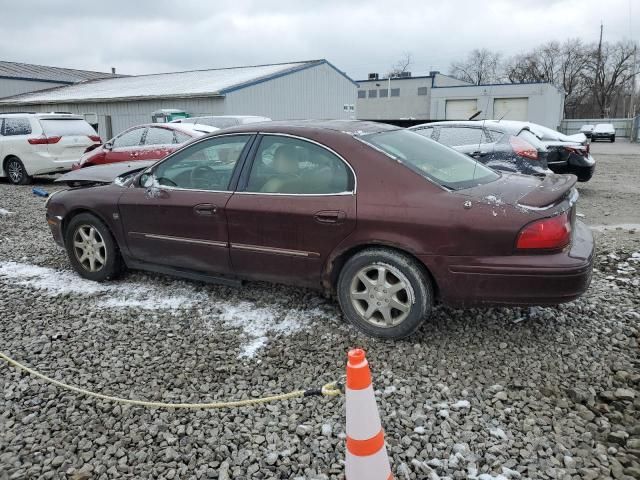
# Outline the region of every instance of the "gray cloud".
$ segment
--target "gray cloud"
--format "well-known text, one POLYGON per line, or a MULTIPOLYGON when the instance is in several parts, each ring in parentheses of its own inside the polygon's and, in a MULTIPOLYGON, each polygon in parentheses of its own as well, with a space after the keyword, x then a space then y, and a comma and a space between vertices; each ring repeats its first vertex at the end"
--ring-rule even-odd
POLYGON ((629 17, 629 0, 608 0, 604 11, 602 0, 480 0, 432 1, 421 0, 279 1, 178 1, 161 0, 149 1, 111 0, 107 2, 55 1, 42 0, 26 2, 5 2, 2 8, 3 40, 0 44, 0 59, 105 71, 115 65, 119 72, 135 74, 322 58, 326 58, 358 80, 369 72, 384 72, 407 50, 414 55, 414 73, 425 73, 434 68, 447 72, 451 62, 474 48, 484 47, 500 51, 507 57, 546 41, 578 37, 588 42, 597 40, 600 21, 604 22, 606 39, 614 41, 640 33, 640 3, 632 2, 635 9, 629 17))

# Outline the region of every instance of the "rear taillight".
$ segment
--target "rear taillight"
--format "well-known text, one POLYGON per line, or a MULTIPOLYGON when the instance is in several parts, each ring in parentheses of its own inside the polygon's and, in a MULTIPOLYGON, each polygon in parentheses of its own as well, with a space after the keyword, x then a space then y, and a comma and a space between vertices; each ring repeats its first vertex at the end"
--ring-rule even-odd
POLYGON ((102 143, 101 137, 97 135, 89 135, 88 138, 94 142, 102 143))
POLYGON ((48 144, 53 144, 57 143, 61 140, 62 136, 42 136, 40 137, 30 138, 29 137, 28 142, 33 145, 48 144))
POLYGON ((516 248, 520 250, 554 250, 563 248, 570 243, 571 235, 571 222, 567 211, 561 214, 556 216, 535 221, 525 226, 518 235, 516 248))
POLYGON ((538 160, 538 152, 536 148, 532 145, 526 141, 519 137, 511 136, 510 139, 510 143, 515 153, 519 156, 533 160, 538 160))
POLYGON ((588 145, 586 148, 578 147, 580 148, 572 147, 564 147, 564 148, 567 152, 575 154, 581 156, 587 156, 588 154, 588 145))

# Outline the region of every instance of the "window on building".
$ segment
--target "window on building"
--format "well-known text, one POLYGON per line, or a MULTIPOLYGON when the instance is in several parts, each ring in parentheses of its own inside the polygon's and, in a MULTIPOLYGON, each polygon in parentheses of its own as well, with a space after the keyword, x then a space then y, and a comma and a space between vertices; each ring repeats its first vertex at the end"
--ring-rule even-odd
POLYGON ((400 89, 398 88, 392 88, 390 91, 391 98, 392 97, 399 97, 400 95, 400 89))
POLYGON ((366 98, 366 91, 364 90, 359 90, 358 93, 358 98, 366 98))
POLYGON ((388 96, 388 89, 380 89, 379 93, 379 97, 382 98, 387 98, 388 96))
POLYGON ((5 118, 4 123, 2 127, 2 135, 6 136, 27 135, 32 133, 31 125, 28 118, 5 118))
POLYGON ((376 98, 377 96, 377 90, 373 89, 369 89, 371 90, 368 90, 368 97, 371 98, 376 98))
POLYGON ((428 88, 426 87, 418 87, 417 92, 418 95, 420 96, 424 96, 428 94, 428 88))
POLYGON ((265 136, 262 140, 254 161, 246 190, 252 192, 287 194, 305 194, 309 195, 334 194, 351 191, 353 187, 353 181, 350 171, 344 162, 331 152, 313 143, 293 138, 276 136, 265 136))

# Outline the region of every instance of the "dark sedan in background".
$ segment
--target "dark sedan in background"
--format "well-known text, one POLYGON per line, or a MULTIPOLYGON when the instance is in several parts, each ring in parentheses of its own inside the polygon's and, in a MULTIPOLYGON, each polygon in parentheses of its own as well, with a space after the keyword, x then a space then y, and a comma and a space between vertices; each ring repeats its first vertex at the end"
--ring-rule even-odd
POLYGON ((595 249, 590 231, 575 218, 575 176, 553 175, 542 177, 497 172, 452 149, 409 130, 382 124, 354 121, 319 122, 275 122, 236 127, 197 139, 152 166, 136 163, 99 166, 66 174, 93 186, 60 191, 48 198, 47 219, 56 242, 66 248, 71 264, 82 277, 98 281, 113 279, 125 267, 166 273, 194 279, 239 284, 242 279, 266 280, 320 289, 336 295, 346 318, 368 335, 402 339, 415 331, 429 315, 434 302, 457 306, 557 304, 575 299, 588 288, 595 249))
POLYGON ((410 128, 414 132, 448 146, 477 160, 481 163, 496 170, 534 175, 545 175, 550 173, 547 163, 547 150, 544 144, 532 133, 528 127, 509 123, 477 121, 446 121, 418 125, 410 128))
MULTIPOLYGON (((585 182, 591 179, 595 171, 596 163, 590 152, 590 143, 585 134, 581 133, 569 136, 557 131, 531 122, 503 121, 517 127, 530 129, 531 132, 537 136, 547 149, 547 160, 548 166, 554 173, 568 173, 576 175, 579 182, 585 182)), ((493 120, 486 123, 499 123, 493 120)))

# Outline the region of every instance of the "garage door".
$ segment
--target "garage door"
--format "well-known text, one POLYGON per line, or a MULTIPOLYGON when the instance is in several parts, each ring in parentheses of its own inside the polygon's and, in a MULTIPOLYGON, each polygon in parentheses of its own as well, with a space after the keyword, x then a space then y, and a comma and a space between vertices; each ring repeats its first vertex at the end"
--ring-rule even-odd
POLYGON ((494 119, 499 119, 523 121, 528 121, 528 98, 496 98, 494 101, 494 119))
POLYGON ((477 99, 467 99, 463 100, 446 100, 445 107, 445 120, 467 120, 477 112, 477 99))

